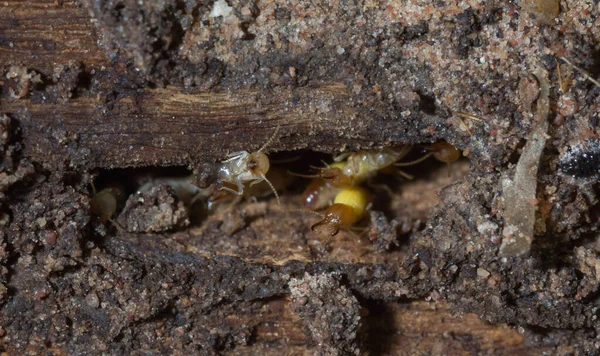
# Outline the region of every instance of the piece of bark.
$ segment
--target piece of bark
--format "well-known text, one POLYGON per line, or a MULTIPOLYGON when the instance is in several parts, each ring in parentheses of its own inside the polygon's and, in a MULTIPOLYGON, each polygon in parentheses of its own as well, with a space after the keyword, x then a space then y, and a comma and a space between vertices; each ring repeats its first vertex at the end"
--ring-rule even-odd
POLYGON ((263 94, 260 89, 231 93, 184 93, 178 88, 148 89, 142 94, 118 99, 109 111, 98 110, 105 103, 90 97, 78 97, 66 103, 41 103, 28 100, 9 101, 3 102, 3 109, 20 122, 24 133, 25 155, 41 163, 61 161, 72 167, 77 168, 193 165, 201 161, 222 159, 230 152, 258 150, 272 135, 276 128, 280 127, 278 136, 266 151, 294 150, 308 147, 325 152, 338 152, 344 148, 357 148, 379 142, 387 142, 392 145, 419 140, 416 131, 412 136, 397 130, 403 123, 393 118, 379 121, 377 125, 365 125, 377 116, 377 108, 367 110, 347 106, 351 94, 342 83, 325 83, 319 86, 277 90, 270 94, 263 94), (327 110, 311 110, 315 101, 326 103, 327 110))

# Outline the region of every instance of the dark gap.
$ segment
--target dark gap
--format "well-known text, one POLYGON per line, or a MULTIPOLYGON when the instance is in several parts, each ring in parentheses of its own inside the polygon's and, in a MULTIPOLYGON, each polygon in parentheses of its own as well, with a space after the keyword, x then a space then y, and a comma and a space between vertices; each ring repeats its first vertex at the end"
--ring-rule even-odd
POLYGON ((363 318, 362 329, 359 333, 366 336, 364 342, 366 350, 371 354, 378 355, 388 354, 393 351, 392 336, 396 334, 389 331, 397 328, 394 318, 394 314, 384 302, 367 300, 360 303, 368 310, 368 315, 363 318))
POLYGON ((422 92, 418 91, 418 95, 420 96, 419 109, 425 113, 430 115, 434 115, 436 112, 435 97, 432 95, 428 95, 422 92))
POLYGON ((248 31, 250 24, 246 22, 242 22, 240 25, 240 28, 244 34, 242 38, 242 40, 248 41, 249 40, 254 40, 256 36, 256 35, 249 32, 248 31))
POLYGON ((85 92, 89 91, 92 83, 92 79, 93 75, 91 74, 91 70, 87 70, 84 68, 77 78, 77 84, 75 88, 73 90, 73 94, 72 98, 76 98, 82 94, 84 92, 85 92))
MULTIPOLYGON (((103 170, 96 172, 94 181, 95 195, 118 186, 123 192, 125 197, 120 202, 113 219, 117 221, 125 206, 127 199, 141 190, 150 195, 150 189, 164 184, 168 185, 179 201, 183 202, 190 219, 191 227, 198 227, 210 222, 208 218, 222 207, 230 209, 242 204, 268 199, 274 205, 275 200, 271 190, 265 182, 255 186, 245 185, 246 196, 238 197, 223 190, 216 189, 207 183, 205 190, 198 189, 197 178, 207 170, 213 170, 206 177, 206 182, 215 184, 219 168, 218 164, 206 163, 194 171, 184 167, 151 167, 103 170)), ((383 249, 406 248, 400 241, 409 241, 405 237, 421 230, 424 226, 429 213, 426 208, 421 208, 418 220, 398 212, 411 210, 405 203, 398 203, 400 195, 408 189, 438 189, 438 187, 430 188, 427 182, 439 176, 451 173, 454 163, 450 164, 448 172, 447 164, 431 156, 423 161, 410 166, 398 168, 391 166, 376 172, 371 179, 361 184, 369 193, 368 201, 371 209, 361 221, 354 225, 358 228, 371 229, 374 221, 370 211, 378 213, 376 231, 387 231, 390 241, 384 242, 383 249), (415 178, 410 180, 399 174, 398 169, 415 178), (407 183, 413 184, 410 188, 407 183), (424 182, 415 186, 419 182, 424 182)), ((289 173, 308 175, 319 175, 319 169, 334 163, 335 156, 307 150, 269 154, 270 166, 267 177, 276 188, 285 205, 289 196, 295 196, 297 207, 286 207, 286 209, 305 210, 302 204, 306 188, 317 178, 296 177, 289 173)), ((427 146, 415 145, 410 153, 398 162, 409 162, 419 159, 428 153, 427 146)), ((156 193, 150 198, 157 201, 165 197, 164 193, 156 193)), ((246 226, 254 221, 251 217, 244 217, 246 226)), ((221 184, 236 190, 235 185, 225 182, 221 184)), ((76 184, 78 176, 68 178, 76 184)), ((329 204, 318 211, 324 214, 329 204)), ((90 197, 94 194, 91 184, 89 190, 90 197)), ((332 189, 332 198, 338 190, 332 189)), ((186 228, 174 228, 175 232, 186 228)))

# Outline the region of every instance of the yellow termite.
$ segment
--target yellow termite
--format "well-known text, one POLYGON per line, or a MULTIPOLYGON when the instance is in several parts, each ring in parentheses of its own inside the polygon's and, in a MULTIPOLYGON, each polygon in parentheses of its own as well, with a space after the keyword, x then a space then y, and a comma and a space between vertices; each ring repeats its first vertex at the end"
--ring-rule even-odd
POLYGON ((317 169, 318 173, 313 175, 300 174, 291 172, 289 174, 307 178, 316 178, 308 186, 303 193, 302 200, 304 207, 312 210, 317 210, 326 206, 336 195, 343 187, 360 185, 366 180, 376 174, 378 171, 388 167, 408 154, 411 148, 408 144, 400 147, 342 153, 334 159, 335 162, 324 167, 311 167, 317 169))
POLYGON ((317 233, 334 236, 342 229, 348 229, 362 218, 367 208, 369 200, 369 194, 367 190, 361 187, 356 187, 350 186, 341 189, 335 197, 334 203, 324 213, 322 220, 312 225, 311 229, 317 233))

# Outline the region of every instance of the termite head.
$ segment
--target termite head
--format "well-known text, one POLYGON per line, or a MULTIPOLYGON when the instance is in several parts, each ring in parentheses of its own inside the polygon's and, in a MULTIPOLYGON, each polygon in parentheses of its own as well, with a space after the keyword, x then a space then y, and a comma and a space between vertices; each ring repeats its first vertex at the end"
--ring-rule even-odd
POLYGON ((277 191, 273 185, 266 176, 267 172, 268 172, 270 167, 270 163, 269 159, 267 155, 261 152, 262 148, 259 151, 251 153, 248 158, 246 167, 251 174, 255 177, 259 177, 262 179, 253 181, 251 184, 252 185, 264 180, 269 186, 273 192, 276 198, 279 205, 281 204, 277 191))
POLYGON ((346 225, 345 221, 349 220, 354 213, 353 208, 347 205, 338 203, 330 206, 325 213, 324 219, 318 222, 311 226, 311 230, 320 234, 334 236, 338 233, 340 229, 346 225))
POLYGON ((270 163, 269 159, 266 154, 262 153, 261 151, 251 153, 247 162, 247 169, 255 176, 262 176, 266 175, 270 167, 270 163))
POLYGON ((330 180, 331 184, 336 187, 340 187, 350 185, 352 184, 352 179, 348 176, 343 173, 342 168, 344 167, 339 167, 334 164, 329 168, 322 170, 322 175, 323 179, 330 180))
POLYGON ((319 178, 325 180, 329 184, 334 187, 341 187, 348 186, 352 184, 352 178, 344 174, 343 169, 346 162, 336 162, 330 165, 325 163, 326 167, 318 167, 312 166, 310 167, 317 171, 317 174, 301 174, 293 172, 288 171, 289 174, 305 178, 319 178))
POLYGON ((326 234, 333 236, 337 234, 341 228, 346 229, 359 220, 363 214, 368 204, 368 193, 364 188, 358 187, 346 187, 339 192, 336 196, 334 202, 326 211, 323 220, 313 225, 311 228, 314 232, 326 234))
POLYGON ((436 159, 442 162, 447 163, 453 162, 459 159, 461 154, 460 150, 459 150, 449 143, 445 141, 439 141, 427 147, 426 149, 431 152, 436 159))
POLYGON ((113 186, 105 188, 99 192, 95 193, 90 203, 90 208, 92 215, 96 216, 101 223, 104 223, 110 220, 115 214, 119 205, 124 198, 124 188, 120 185, 116 184, 113 186))
POLYGON ((269 159, 266 154, 262 152, 268 147, 278 134, 280 126, 277 126, 273 134, 261 148, 257 152, 250 153, 249 158, 247 162, 247 169, 251 172, 256 176, 265 177, 270 167, 270 163, 269 159))

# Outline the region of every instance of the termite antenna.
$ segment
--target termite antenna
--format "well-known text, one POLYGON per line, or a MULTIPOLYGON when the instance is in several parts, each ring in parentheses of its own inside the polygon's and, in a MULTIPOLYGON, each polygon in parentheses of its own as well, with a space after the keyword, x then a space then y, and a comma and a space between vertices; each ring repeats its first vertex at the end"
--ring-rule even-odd
MULTIPOLYGON (((322 160, 321 161, 324 165, 327 168, 331 168, 331 167, 326 161, 322 160)), ((317 169, 321 169, 321 170, 324 168, 320 167, 316 167, 317 169)), ((311 165, 310 167, 313 168, 315 167, 311 165)))
POLYGON ((109 218, 108 221, 113 224, 118 231, 118 232, 122 234, 125 230, 115 219, 109 218))
POLYGON ((395 163, 394 166, 399 167, 411 166, 419 163, 425 160, 435 153, 434 152, 430 152, 415 160, 408 162, 403 162, 395 163))
POLYGON ((93 194, 96 195, 97 193, 97 191, 95 185, 93 181, 93 178, 90 182, 90 184, 92 188, 93 194))
POLYGON ((287 212, 297 212, 306 213, 310 213, 314 215, 318 216, 324 219, 326 217, 322 214, 314 211, 303 209, 286 209, 287 212))
POLYGON ((457 117, 458 120, 461 126, 464 127, 464 128, 469 135, 469 136, 473 136, 473 135, 471 131, 464 121, 464 120, 459 117, 457 117))
POLYGON ((278 125, 272 135, 267 141, 257 152, 261 152, 269 146, 273 141, 278 133, 279 129, 280 129, 280 125, 278 125))
POLYGON ((295 176, 303 178, 321 178, 321 175, 317 174, 304 174, 298 173, 288 170, 287 169, 287 173, 293 176, 295 176))
POLYGON ((272 184, 267 178, 264 174, 261 173, 260 175, 269 186, 272 190, 276 198, 278 205, 281 205, 280 199, 278 194, 275 188, 272 184))
MULTIPOLYGON (((399 169, 395 168, 396 173, 408 180, 413 180, 414 178, 414 176, 407 173, 399 169)), ((388 186, 387 190, 391 192, 391 190, 388 186)), ((392 195, 391 193, 390 195, 392 195)))

